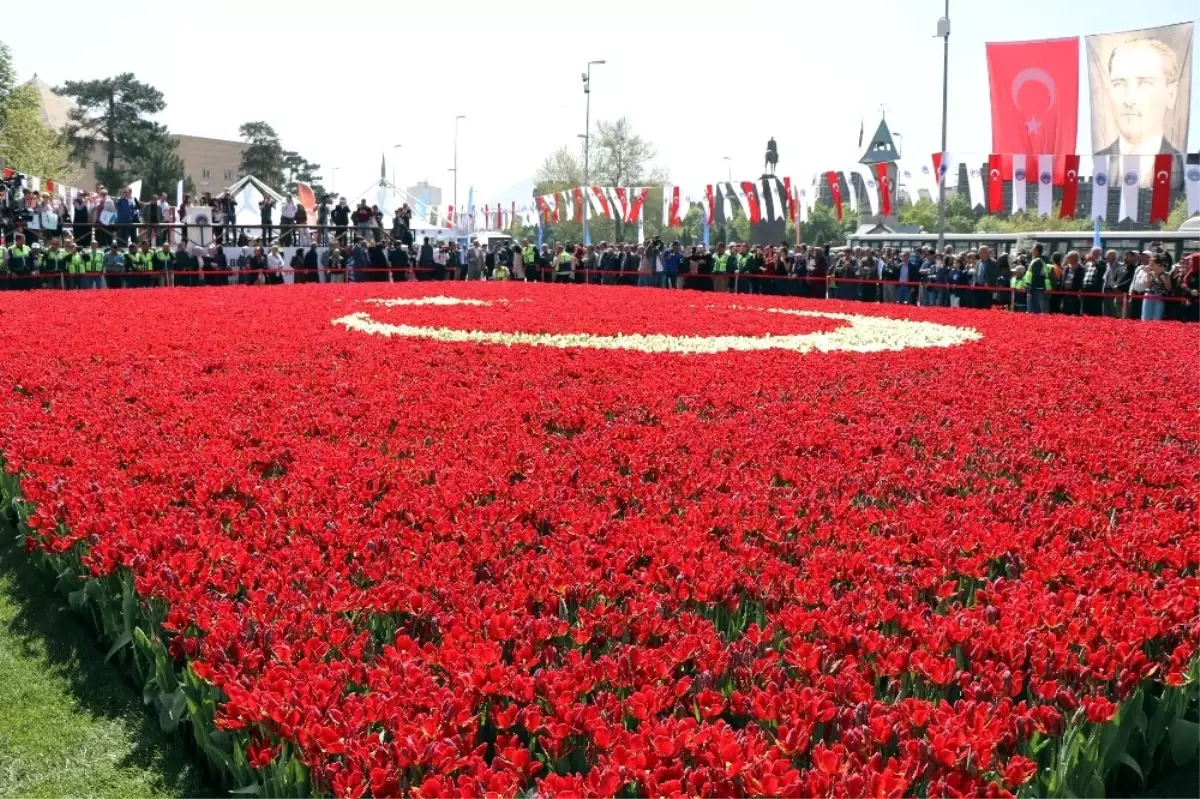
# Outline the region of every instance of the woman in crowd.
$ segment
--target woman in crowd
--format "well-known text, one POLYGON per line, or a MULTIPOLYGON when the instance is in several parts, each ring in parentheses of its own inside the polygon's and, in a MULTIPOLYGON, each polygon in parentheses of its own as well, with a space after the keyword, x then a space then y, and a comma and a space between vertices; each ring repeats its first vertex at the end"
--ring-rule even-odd
POLYGON ((1161 321, 1164 316, 1166 302, 1164 298, 1172 293, 1172 281, 1163 264, 1162 256, 1154 252, 1150 257, 1150 262, 1146 268, 1145 289, 1142 302, 1141 317, 1142 321, 1161 321))
POLYGON ((265 278, 265 282, 269 285, 280 285, 284 283, 283 274, 283 270, 287 264, 282 255, 278 245, 273 245, 266 259, 266 266, 267 270, 265 278))

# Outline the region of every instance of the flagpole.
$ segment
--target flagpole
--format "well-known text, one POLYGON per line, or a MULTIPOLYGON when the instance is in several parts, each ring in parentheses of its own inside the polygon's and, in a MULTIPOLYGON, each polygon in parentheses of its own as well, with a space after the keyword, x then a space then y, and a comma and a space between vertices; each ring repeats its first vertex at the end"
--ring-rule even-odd
MULTIPOLYGON (((944 39, 944 53, 942 99, 941 161, 939 171, 947 169, 946 157, 947 141, 948 87, 948 48, 950 31, 949 8, 949 0, 945 0, 945 16, 938 21, 938 35, 944 39)), ((942 173, 939 177, 938 221, 938 236, 937 253, 941 253, 944 245, 945 235, 945 197, 946 175, 942 173)))

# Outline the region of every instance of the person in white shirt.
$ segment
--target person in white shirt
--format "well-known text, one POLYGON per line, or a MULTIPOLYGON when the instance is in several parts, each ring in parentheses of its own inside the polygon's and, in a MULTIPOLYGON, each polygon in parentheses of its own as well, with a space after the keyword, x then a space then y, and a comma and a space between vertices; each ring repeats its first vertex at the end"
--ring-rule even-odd
POLYGON ((267 257, 267 265, 268 269, 267 280, 268 284, 278 285, 283 283, 283 271, 287 265, 285 260, 282 255, 278 246, 271 246, 270 252, 267 257))
POLYGON ((280 210, 281 219, 280 223, 281 227, 281 242, 285 245, 292 245, 294 238, 294 228, 297 209, 293 196, 288 195, 280 210))

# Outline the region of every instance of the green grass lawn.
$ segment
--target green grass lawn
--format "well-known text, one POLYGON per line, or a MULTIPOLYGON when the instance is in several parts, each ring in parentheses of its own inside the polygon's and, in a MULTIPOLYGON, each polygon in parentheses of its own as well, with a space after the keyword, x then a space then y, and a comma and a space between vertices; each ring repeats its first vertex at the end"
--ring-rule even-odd
POLYGON ((141 697, 113 664, 107 664, 91 629, 67 607, 65 600, 53 591, 54 578, 36 569, 17 543, 12 527, 0 522, 0 797, 157 797, 202 796, 209 793, 179 740, 166 737, 142 704, 141 697))

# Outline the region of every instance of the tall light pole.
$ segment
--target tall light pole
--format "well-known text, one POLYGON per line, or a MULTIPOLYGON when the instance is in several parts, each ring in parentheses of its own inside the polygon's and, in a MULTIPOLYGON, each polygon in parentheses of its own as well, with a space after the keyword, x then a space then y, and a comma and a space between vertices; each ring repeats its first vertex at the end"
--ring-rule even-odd
MULTIPOLYGON (((590 72, 593 65, 605 64, 605 60, 595 60, 587 62, 587 71, 582 75, 583 85, 586 100, 585 111, 584 154, 585 158, 584 191, 590 191, 589 157, 590 143, 590 72)), ((591 245, 588 220, 589 202, 584 202, 583 207, 583 219, 582 224, 584 244, 591 245)))
POLYGON ((948 49, 950 30, 949 7, 949 0, 945 0, 945 15, 937 22, 937 36, 944 39, 944 49, 942 105, 941 158, 938 178, 939 182, 938 215, 938 237, 937 252, 941 253, 944 245, 945 229, 945 192, 946 178, 945 171, 949 169, 946 161, 947 139, 948 83, 948 49))
POLYGON ((457 197, 457 183, 458 177, 457 156, 458 134, 458 121, 466 118, 465 115, 457 115, 455 119, 454 148, 454 165, 453 170, 454 174, 453 191, 453 202, 456 213, 458 208, 457 197))

